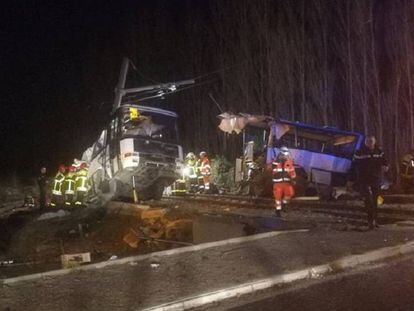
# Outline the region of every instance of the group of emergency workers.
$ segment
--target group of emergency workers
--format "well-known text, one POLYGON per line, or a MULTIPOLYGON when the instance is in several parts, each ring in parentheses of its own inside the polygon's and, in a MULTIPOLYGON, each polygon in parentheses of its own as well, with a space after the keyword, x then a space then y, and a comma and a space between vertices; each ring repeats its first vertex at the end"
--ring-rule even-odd
POLYGON ((63 164, 59 166, 58 172, 54 178, 52 185, 52 196, 50 205, 54 207, 64 205, 68 206, 77 205, 84 205, 87 193, 89 189, 88 180, 88 167, 87 163, 75 159, 73 164, 71 166, 67 167, 63 164))
MULTIPOLYGON (((381 181, 382 173, 388 171, 388 164, 381 149, 376 144, 375 136, 367 136, 363 146, 355 153, 347 186, 352 187, 354 182, 358 183, 359 190, 365 201, 365 207, 367 208, 369 228, 377 227, 377 208, 381 187, 381 181)), ((52 193, 51 206, 66 205, 84 205, 89 188, 88 179, 88 167, 87 163, 75 159, 71 166, 60 165, 52 184, 52 193)), ((282 208, 288 205, 295 193, 296 175, 294 162, 287 147, 281 147, 278 154, 276 154, 268 168, 272 175, 274 200, 275 204, 275 216, 281 217, 282 208)), ((182 179, 176 180, 175 189, 186 193, 209 193, 211 186, 211 167, 209 158, 206 152, 201 151, 198 158, 192 151, 185 156, 185 165, 183 169, 182 179)), ((401 180, 404 190, 408 191, 414 188, 414 149, 403 157, 400 167, 401 180)), ((38 179, 40 188, 47 184, 44 180, 45 170, 38 179)), ((45 203, 46 199, 40 201, 45 203)))
POLYGON ((199 153, 198 159, 193 152, 189 152, 186 156, 185 161, 185 166, 183 170, 183 175, 184 191, 193 193, 202 192, 210 192, 211 174, 211 167, 209 158, 206 152, 203 151, 199 153))

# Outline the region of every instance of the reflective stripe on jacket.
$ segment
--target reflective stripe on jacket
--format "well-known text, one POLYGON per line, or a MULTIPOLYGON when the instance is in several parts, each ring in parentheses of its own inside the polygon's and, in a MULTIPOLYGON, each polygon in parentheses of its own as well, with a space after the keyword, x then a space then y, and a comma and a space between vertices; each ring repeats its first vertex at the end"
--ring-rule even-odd
POLYGON ((287 182, 291 182, 294 177, 295 179, 296 175, 296 174, 293 161, 290 159, 275 159, 272 163, 272 171, 273 181, 274 183, 287 182))
POLYGON ((87 177, 85 176, 77 176, 76 179, 76 191, 85 192, 88 190, 87 185, 87 177))
POLYGON ((65 178, 65 180, 63 184, 63 192, 66 194, 75 194, 75 185, 74 172, 68 172, 65 178))
POLYGON ((52 194, 57 195, 62 195, 62 186, 65 179, 64 173, 58 172, 55 177, 53 183, 52 190, 52 194))
POLYGON ((87 184, 87 180, 88 170, 85 168, 81 168, 76 174, 75 183, 76 181, 76 191, 82 192, 86 192, 88 191, 87 184))
POLYGON ((380 184, 382 177, 382 166, 386 166, 388 165, 383 152, 380 148, 376 147, 372 150, 365 146, 362 146, 354 155, 353 160, 350 172, 350 179, 353 181, 357 181, 363 184, 380 184))
POLYGON ((209 160, 206 156, 201 162, 201 168, 200 166, 201 175, 204 176, 210 176, 211 174, 211 168, 209 160))

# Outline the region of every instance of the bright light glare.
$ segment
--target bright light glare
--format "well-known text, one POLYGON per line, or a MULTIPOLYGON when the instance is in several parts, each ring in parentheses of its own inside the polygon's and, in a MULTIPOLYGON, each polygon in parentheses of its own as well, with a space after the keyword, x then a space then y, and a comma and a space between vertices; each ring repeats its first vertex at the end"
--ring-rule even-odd
POLYGON ((190 172, 190 168, 186 167, 182 169, 182 172, 184 176, 189 176, 190 172))

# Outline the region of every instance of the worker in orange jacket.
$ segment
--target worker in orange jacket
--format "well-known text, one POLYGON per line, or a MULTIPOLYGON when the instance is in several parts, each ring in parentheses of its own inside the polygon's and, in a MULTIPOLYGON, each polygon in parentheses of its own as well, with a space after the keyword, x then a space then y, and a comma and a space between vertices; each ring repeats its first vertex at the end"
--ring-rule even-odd
POLYGON ((294 179, 296 178, 296 174, 293 161, 290 156, 289 151, 287 147, 281 147, 278 155, 274 159, 272 163, 273 192, 275 201, 275 206, 276 210, 275 213, 277 217, 281 217, 282 204, 284 205, 288 204, 290 200, 294 195, 294 179))
POLYGON ((204 192, 209 192, 210 188, 210 184, 211 168, 209 159, 206 152, 202 151, 199 155, 200 156, 199 161, 199 169, 203 182, 203 186, 204 192))

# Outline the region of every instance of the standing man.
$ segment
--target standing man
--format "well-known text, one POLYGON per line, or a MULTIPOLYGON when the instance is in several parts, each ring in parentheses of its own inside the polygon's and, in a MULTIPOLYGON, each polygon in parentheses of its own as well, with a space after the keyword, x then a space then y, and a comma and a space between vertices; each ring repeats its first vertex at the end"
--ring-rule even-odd
POLYGON ((51 206, 55 207, 62 204, 63 203, 63 199, 62 188, 65 177, 66 168, 64 164, 60 164, 58 171, 54 179, 52 189, 52 195, 51 206))
POLYGON ((188 180, 186 180, 187 187, 187 191, 190 192, 195 192, 198 183, 197 182, 197 170, 196 166, 197 164, 197 160, 195 155, 193 152, 189 152, 186 156, 185 162, 185 167, 187 174, 186 173, 188 180))
POLYGON ((88 191, 88 185, 87 181, 88 171, 88 167, 86 163, 84 162, 85 163, 81 163, 75 175, 75 180, 76 198, 75 205, 82 205, 85 203, 85 199, 88 191))
POLYGON ((382 176, 382 173, 388 171, 388 164, 381 149, 377 145, 375 136, 367 136, 365 139, 365 143, 354 155, 353 161, 350 174, 350 182, 348 183, 348 187, 352 187, 354 181, 358 183, 361 195, 363 195, 368 216, 368 225, 370 229, 378 227, 377 218, 377 213, 378 197, 380 193, 382 176))
POLYGON ((290 156, 290 153, 287 147, 281 147, 278 155, 274 159, 272 163, 273 190, 275 202, 275 213, 276 217, 281 217, 282 204, 286 206, 294 195, 294 189, 293 185, 296 174, 293 161, 290 156))
POLYGON ((76 170, 75 166, 71 166, 67 169, 65 179, 63 185, 63 193, 64 195, 65 205, 70 206, 71 206, 74 200, 75 196, 75 176, 76 170))
POLYGON ((45 167, 41 167, 40 172, 40 174, 37 179, 38 184, 39 188, 39 207, 43 209, 44 208, 46 207, 47 203, 47 197, 48 179, 45 172, 47 172, 45 167))
POLYGON ((203 151, 199 153, 200 159, 200 172, 203 180, 204 192, 209 192, 210 188, 210 184, 211 168, 209 159, 206 152, 204 151, 203 151))

